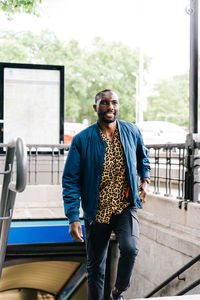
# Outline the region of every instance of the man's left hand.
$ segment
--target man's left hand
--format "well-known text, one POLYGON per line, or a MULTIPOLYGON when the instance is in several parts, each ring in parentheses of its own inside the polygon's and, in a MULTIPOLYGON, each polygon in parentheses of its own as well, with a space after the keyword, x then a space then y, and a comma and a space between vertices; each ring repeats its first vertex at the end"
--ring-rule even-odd
POLYGON ((144 182, 140 184, 138 191, 138 194, 142 204, 144 204, 146 201, 147 194, 148 188, 148 184, 145 180, 144 182))

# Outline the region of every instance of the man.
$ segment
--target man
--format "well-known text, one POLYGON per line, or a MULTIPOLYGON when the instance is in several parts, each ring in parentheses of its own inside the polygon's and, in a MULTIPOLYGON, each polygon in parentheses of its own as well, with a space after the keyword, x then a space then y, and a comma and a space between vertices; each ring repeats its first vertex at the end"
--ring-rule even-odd
POLYGON ((117 277, 115 287, 111 292, 110 299, 124 299, 122 292, 128 289, 135 261, 138 251, 138 242, 139 234, 137 214, 137 208, 142 208, 141 203, 144 203, 146 198, 146 191, 150 176, 150 165, 148 157, 148 150, 144 147, 141 134, 136 125, 123 121, 117 120, 119 109, 119 102, 117 94, 111 90, 106 89, 100 92, 96 95, 93 107, 98 117, 98 121, 78 134, 74 137, 69 151, 63 174, 63 194, 65 213, 69 220, 70 224, 70 233, 73 239, 80 242, 83 242, 81 227, 79 216, 80 198, 84 214, 86 237, 87 261, 88 289, 88 300, 103 300, 106 256, 111 232, 114 231, 119 244, 120 254, 118 265, 117 277), (137 175, 141 178, 141 184, 138 188, 137 175))

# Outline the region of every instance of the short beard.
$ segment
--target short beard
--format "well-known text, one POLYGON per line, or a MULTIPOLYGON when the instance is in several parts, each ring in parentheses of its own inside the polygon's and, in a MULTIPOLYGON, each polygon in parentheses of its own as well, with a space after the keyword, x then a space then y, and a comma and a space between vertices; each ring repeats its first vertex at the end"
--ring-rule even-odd
POLYGON ((107 123, 112 123, 116 121, 116 118, 108 120, 109 119, 102 118, 102 120, 103 122, 109 124, 107 123))
POLYGON ((111 123, 115 122, 116 120, 116 116, 115 114, 113 119, 107 119, 103 117, 105 116, 102 116, 102 120, 103 122, 108 124, 111 123))

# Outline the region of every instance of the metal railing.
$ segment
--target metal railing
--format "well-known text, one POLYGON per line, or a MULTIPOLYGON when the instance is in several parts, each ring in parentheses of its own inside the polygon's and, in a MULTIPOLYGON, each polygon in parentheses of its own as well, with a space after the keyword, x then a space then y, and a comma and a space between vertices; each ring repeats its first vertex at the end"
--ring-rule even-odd
POLYGON ((159 145, 147 145, 147 147, 150 151, 151 173, 151 182, 152 192, 156 194, 161 194, 165 196, 171 196, 176 197, 179 199, 184 199, 185 183, 185 163, 186 149, 185 144, 161 144, 159 145))
MULTIPOLYGON (((200 254, 199 254, 185 265, 173 274, 167 279, 145 296, 145 298, 150 298, 167 285, 176 278, 178 278, 178 280, 185 280, 185 278, 180 278, 180 275, 185 271, 191 267, 198 262, 199 262, 200 258, 200 254)), ((177 292, 176 296, 183 295, 194 288, 200 284, 200 279, 198 279, 185 288, 178 293, 177 292)))
POLYGON ((4 171, 1 171, 0 174, 4 174, 2 189, 1 193, 0 210, 0 278, 1 275, 5 257, 9 231, 12 218, 15 199, 17 192, 23 192, 26 186, 27 170, 27 153, 25 144, 22 138, 18 138, 12 141, 6 145, 3 146, 7 148, 6 155, 5 166, 4 171), (12 182, 12 173, 14 161, 14 156, 16 156, 16 180, 12 182))
POLYGON ((43 144, 45 145, 39 144, 27 144, 28 173, 28 184, 34 184, 32 185, 41 184, 50 184, 52 185, 57 184, 57 185, 61 184, 61 180, 67 153, 67 150, 69 150, 69 145, 59 144, 43 144))
MULTIPOLYGON (((61 179, 65 161, 66 159, 67 151, 70 147, 68 145, 58 144, 50 144, 52 145, 44 144, 46 145, 40 144, 26 144, 27 158, 27 184, 31 185, 44 184, 56 185, 61 184, 61 179)), ((5 159, 5 150, 0 156, 0 168, 3 168, 3 164, 5 159)), ((15 166, 13 167, 12 178, 14 179, 16 176, 16 171, 15 166)), ((0 144, 0 149, 5 149, 7 144, 0 144)), ((0 177, 0 184, 2 183, 0 177)))
MULTIPOLYGON (((154 193, 161 193, 167 196, 174 196, 182 199, 184 196, 185 168, 184 163, 186 151, 185 144, 171 144, 167 145, 151 145, 147 146, 150 151, 150 158, 152 170, 151 175, 151 185, 154 193)), ((27 184, 31 185, 44 184, 49 184, 54 185, 61 184, 61 179, 69 145, 57 144, 59 145, 50 145, 28 144, 27 147, 27 184)), ((0 157, 0 165, 4 158, 3 153, 0 157)), ((15 177, 15 168, 13 171, 13 177, 15 177)), ((4 144, 0 144, 0 148, 5 146, 4 144)))
POLYGON ((187 134, 186 144, 174 144, 152 145, 147 145, 150 151, 150 158, 152 170, 151 175, 153 189, 152 191, 157 194, 162 194, 165 196, 171 196, 175 197, 179 199, 179 208, 181 208, 184 202, 184 208, 187 209, 188 203, 192 201, 200 203, 199 193, 200 175, 200 135, 196 134, 187 134))
MULTIPOLYGON (((147 145, 150 151, 150 159, 152 171, 151 172, 151 186, 150 191, 156 194, 160 194, 167 197, 175 197, 179 200, 180 208, 184 201, 186 209, 188 201, 198 201, 198 195, 194 196, 193 189, 198 188, 199 180, 197 175, 193 176, 199 172, 200 160, 199 152, 200 148, 200 143, 192 143, 191 141, 184 144, 173 144, 147 145), (191 152, 191 143, 193 148, 191 152)), ((59 144, 55 145, 29 144, 27 147, 27 184, 31 185, 44 184, 57 185, 61 184, 62 175, 69 145, 59 144)), ((5 154, 0 154, 0 167, 5 158, 4 159, 5 154)), ((15 168, 13 168, 12 177, 15 178, 16 174, 15 168)), ((5 144, 0 144, 0 148, 4 148, 5 144)))

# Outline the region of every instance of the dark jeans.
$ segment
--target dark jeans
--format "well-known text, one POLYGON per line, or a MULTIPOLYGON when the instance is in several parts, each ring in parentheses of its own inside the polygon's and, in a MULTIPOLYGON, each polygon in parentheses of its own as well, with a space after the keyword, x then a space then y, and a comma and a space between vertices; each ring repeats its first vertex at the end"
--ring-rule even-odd
POLYGON ((128 207, 123 210, 121 214, 111 216, 110 224, 96 223, 90 225, 86 220, 85 223, 86 238, 87 258, 88 291, 88 300, 103 300, 104 290, 105 267, 110 236, 112 229, 115 233, 119 243, 120 255, 118 265, 116 284, 115 285, 118 290, 123 291, 127 290, 130 285, 130 281, 136 257, 138 253, 139 233, 139 228, 137 216, 137 210, 133 207, 128 207))

